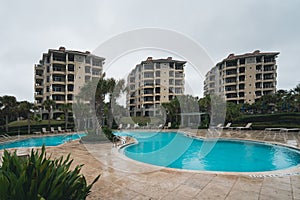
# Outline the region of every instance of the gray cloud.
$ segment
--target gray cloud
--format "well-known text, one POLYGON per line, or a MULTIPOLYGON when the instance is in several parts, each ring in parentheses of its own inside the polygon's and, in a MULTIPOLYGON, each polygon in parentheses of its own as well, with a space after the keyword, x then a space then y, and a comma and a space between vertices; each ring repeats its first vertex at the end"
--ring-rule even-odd
POLYGON ((300 26, 298 25, 300 1, 257 0, 249 1, 232 0, 226 1, 219 1, 215 0, 209 1, 160 1, 156 0, 150 1, 129 0, 125 1, 89 1, 77 3, 73 1, 62 1, 55 0, 46 2, 32 1, 2 1, 0 9, 0 40, 1 44, 0 53, 0 95, 9 94, 16 95, 18 99, 25 99, 33 101, 33 67, 48 48, 57 48, 61 46, 71 49, 92 51, 105 40, 121 32, 144 27, 156 27, 174 30, 187 35, 199 43, 204 47, 216 63, 232 52, 238 54, 259 49, 263 51, 280 51, 278 62, 278 88, 289 89, 298 84, 300 80, 298 76, 300 71, 297 65, 297 58, 300 51, 300 26))

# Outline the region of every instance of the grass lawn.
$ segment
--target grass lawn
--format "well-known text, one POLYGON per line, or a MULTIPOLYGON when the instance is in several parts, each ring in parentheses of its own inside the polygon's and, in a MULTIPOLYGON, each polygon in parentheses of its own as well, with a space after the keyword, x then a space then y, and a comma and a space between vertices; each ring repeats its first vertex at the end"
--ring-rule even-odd
MULTIPOLYGON (((7 125, 9 125, 9 127, 27 126, 27 122, 28 124, 27 120, 20 120, 18 121, 11 122, 7 125)), ((31 121, 31 125, 48 125, 48 120, 43 120, 39 122, 32 120, 31 121)), ((63 124, 64 122, 63 120, 57 121, 59 120, 50 120, 51 125, 63 124)))

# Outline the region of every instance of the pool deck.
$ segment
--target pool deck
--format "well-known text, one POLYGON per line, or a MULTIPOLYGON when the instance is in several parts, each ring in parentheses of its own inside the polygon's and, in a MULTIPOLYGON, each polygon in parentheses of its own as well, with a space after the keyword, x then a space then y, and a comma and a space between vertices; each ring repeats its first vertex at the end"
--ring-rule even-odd
MULTIPOLYGON (((78 140, 55 147, 47 147, 47 153, 55 157, 66 156, 69 152, 74 160, 74 165, 85 164, 82 171, 89 183, 99 174, 103 174, 94 186, 88 199, 161 199, 269 199, 283 199, 300 200, 300 167, 284 170, 270 172, 256 173, 219 173, 213 172, 180 170, 158 167, 134 161, 120 154, 117 149, 113 147, 112 143, 108 142, 89 144, 81 144, 78 140)), ((299 148, 300 140, 300 134, 291 132, 287 133, 255 131, 224 131, 217 135, 213 133, 209 133, 205 130, 184 130, 186 133, 195 137, 216 137, 241 139, 287 144, 295 148, 299 148)))

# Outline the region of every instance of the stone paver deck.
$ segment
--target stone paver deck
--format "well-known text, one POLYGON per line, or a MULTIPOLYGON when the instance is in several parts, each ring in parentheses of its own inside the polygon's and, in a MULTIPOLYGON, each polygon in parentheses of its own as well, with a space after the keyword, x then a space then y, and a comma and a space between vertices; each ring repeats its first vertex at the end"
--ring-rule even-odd
MULTIPOLYGON (((266 173, 217 173, 201 171, 197 172, 193 171, 178 170, 159 167, 136 162, 125 157, 116 150, 111 143, 89 144, 82 144, 78 141, 74 141, 57 147, 47 147, 47 153, 55 157, 66 156, 69 152, 74 160, 74 165, 83 164, 82 172, 90 183, 99 173, 102 176, 94 186, 88 199, 173 199, 258 199, 283 199, 300 200, 300 171, 299 167, 297 168, 266 173), (257 175, 256 177, 248 175, 257 175)), ((268 141, 285 144, 289 140, 296 140, 297 144, 300 142, 298 133, 281 133, 275 132, 265 133, 258 131, 224 131, 218 136, 225 138, 240 138, 252 140, 268 141)), ((207 131, 202 131, 188 130, 188 133, 197 137, 207 137, 207 131)))

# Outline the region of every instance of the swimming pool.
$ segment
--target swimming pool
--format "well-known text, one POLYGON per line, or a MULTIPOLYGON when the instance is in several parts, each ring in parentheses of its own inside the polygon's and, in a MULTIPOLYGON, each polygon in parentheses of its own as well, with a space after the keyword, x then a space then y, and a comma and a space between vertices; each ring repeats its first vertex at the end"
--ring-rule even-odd
POLYGON ((78 139, 87 134, 65 134, 63 135, 47 136, 41 137, 37 137, 20 140, 9 142, 4 143, 0 144, 0 150, 3 149, 13 148, 24 147, 39 147, 43 145, 43 144, 46 146, 57 146, 61 144, 65 143, 69 141, 78 139))
POLYGON ((285 169, 296 166, 300 164, 300 153, 298 150, 279 145, 275 145, 266 143, 237 140, 220 139, 216 140, 204 140, 192 138, 180 133, 172 132, 163 133, 143 132, 124 133, 120 132, 116 135, 129 135, 135 138, 138 142, 137 144, 133 144, 128 146, 123 149, 123 153, 128 157, 135 160, 150 164, 172 168, 195 170, 234 172, 258 172, 285 169))

